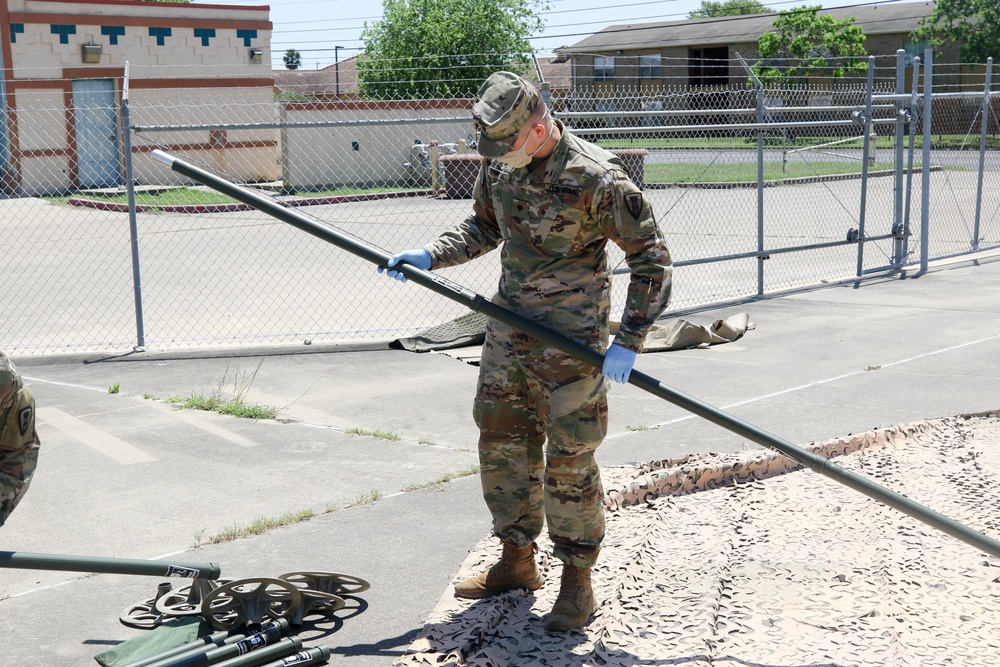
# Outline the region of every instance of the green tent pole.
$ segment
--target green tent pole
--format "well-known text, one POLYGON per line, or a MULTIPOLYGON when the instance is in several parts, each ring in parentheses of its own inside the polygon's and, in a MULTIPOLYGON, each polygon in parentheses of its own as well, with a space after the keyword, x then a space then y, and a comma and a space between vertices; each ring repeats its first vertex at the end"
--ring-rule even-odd
POLYGON ((221 567, 216 563, 174 562, 151 560, 83 556, 0 551, 0 568, 50 570, 152 576, 210 579, 218 579, 221 574, 221 567))

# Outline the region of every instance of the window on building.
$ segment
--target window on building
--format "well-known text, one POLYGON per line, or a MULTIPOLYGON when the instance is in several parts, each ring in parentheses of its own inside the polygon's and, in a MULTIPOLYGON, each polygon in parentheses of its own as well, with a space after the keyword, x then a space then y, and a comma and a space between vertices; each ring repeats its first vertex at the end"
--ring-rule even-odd
POLYGON ((925 50, 928 46, 927 41, 919 41, 907 40, 904 44, 906 67, 913 67, 914 57, 919 57, 923 59, 925 50))
POLYGON ((641 54, 639 57, 639 75, 641 79, 659 79, 662 75, 662 69, 661 64, 662 58, 660 53, 653 54, 641 54))
POLYGON ((594 81, 613 81, 615 77, 615 68, 614 57, 596 56, 594 59, 594 81))
POLYGON ((689 84, 693 86, 706 86, 727 85, 729 81, 729 74, 728 47, 715 47, 711 48, 695 48, 689 50, 689 84))

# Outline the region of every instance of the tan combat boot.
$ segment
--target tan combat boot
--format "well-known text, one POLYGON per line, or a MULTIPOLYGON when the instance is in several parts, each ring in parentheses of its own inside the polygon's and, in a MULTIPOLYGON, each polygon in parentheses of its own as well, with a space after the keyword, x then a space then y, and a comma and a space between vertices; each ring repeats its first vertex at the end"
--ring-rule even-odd
POLYGON ((559 594, 552 610, 546 618, 546 629, 555 632, 562 632, 584 626, 597 607, 591 584, 591 568, 578 568, 566 563, 563 569, 559 594))
POLYGON ((455 595, 462 598, 479 599, 490 597, 514 589, 536 590, 544 584, 544 578, 537 568, 534 557, 537 547, 534 542, 521 549, 505 542, 501 559, 488 570, 476 576, 462 581, 455 585, 455 595))

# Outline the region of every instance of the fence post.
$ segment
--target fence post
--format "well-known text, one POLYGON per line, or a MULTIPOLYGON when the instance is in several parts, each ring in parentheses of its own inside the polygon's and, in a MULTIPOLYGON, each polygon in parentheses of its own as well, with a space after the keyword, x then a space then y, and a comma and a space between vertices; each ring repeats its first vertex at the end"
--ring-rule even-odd
POLYGON ((911 86, 911 95, 909 103, 908 125, 909 139, 906 178, 906 193, 904 201, 902 250, 904 263, 909 256, 908 242, 911 235, 910 228, 910 219, 912 192, 913 159, 915 139, 914 121, 916 117, 921 61, 920 56, 914 56, 913 61, 913 72, 911 86))
POLYGON ((924 89, 923 122, 922 169, 921 216, 921 244, 920 273, 927 272, 929 249, 929 201, 930 179, 930 160, 932 125, 933 67, 933 52, 932 48, 926 48, 924 55, 924 89))
POLYGON ((136 319, 136 335, 137 343, 132 349, 136 352, 145 352, 145 344, 139 252, 137 225, 137 209, 135 201, 135 182, 132 157, 130 113, 129 108, 129 64, 126 60, 124 68, 121 107, 122 128, 126 187, 129 216, 135 309, 136 319))
MULTIPOLYGON (((763 252, 764 248, 764 132, 763 127, 759 127, 757 133, 757 242, 757 252, 763 252)), ((761 126, 764 122, 764 92, 763 85, 757 80, 756 92, 757 96, 757 121, 761 126)), ((764 256, 757 256, 757 295, 761 296, 764 292, 764 256)))
POLYGON ((868 63, 868 73, 866 91, 866 100, 865 113, 862 126, 864 132, 862 156, 862 165, 858 237, 857 276, 861 276, 863 272, 863 255, 865 240, 865 224, 867 200, 867 186, 869 167, 869 153, 871 144, 872 112, 872 104, 875 60, 874 56, 869 56, 868 63))
POLYGON ((982 116, 977 193, 975 218, 973 238, 971 244, 973 252, 979 251, 981 214, 985 161, 986 143, 988 128, 989 115, 991 107, 991 81, 993 65, 993 60, 990 56, 987 60, 982 116))
MULTIPOLYGON (((894 207, 892 232, 894 236, 893 243, 893 253, 891 262, 893 266, 901 266, 905 260, 904 248, 903 223, 903 195, 904 191, 903 176, 904 144, 905 112, 905 102, 897 97, 895 104, 896 121, 894 127, 895 144, 894 171, 894 207)), ((905 80, 906 58, 905 50, 899 49, 896 54, 896 93, 898 97, 905 93, 905 80)))

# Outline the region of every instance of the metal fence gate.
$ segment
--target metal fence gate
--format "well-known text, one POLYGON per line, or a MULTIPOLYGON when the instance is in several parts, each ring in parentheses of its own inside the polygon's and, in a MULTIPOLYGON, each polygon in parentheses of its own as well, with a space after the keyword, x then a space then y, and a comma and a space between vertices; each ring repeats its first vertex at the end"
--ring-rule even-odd
MULTIPOLYGON (((148 155, 156 147, 269 194, 390 251, 420 245, 471 212, 468 185, 476 167, 468 100, 214 99, 179 97, 144 106, 130 101, 127 73, 118 103, 99 110, 120 127, 108 144, 120 160, 121 185, 106 174, 66 186, 65 161, 84 159, 47 148, 45 133, 20 133, 17 151, 32 158, 32 189, 13 181, 5 164, 0 212, 4 233, 2 349, 20 355, 56 352, 387 341, 461 316, 461 307, 436 295, 377 277, 373 267, 286 225, 192 183, 181 182, 148 155)), ((866 83, 772 90, 748 77, 749 86, 707 90, 682 87, 649 90, 579 91, 552 100, 553 113, 577 133, 617 153, 646 191, 676 260, 673 312, 872 274, 925 267, 930 260, 1000 247, 1000 103, 991 60, 978 90, 960 89, 935 75, 929 52, 914 62, 871 59, 866 83)), ((85 107, 66 110, 61 99, 23 95, 15 112, 21 124, 60 129, 85 107)), ((481 293, 493 293, 499 273, 496 259, 485 258, 446 271, 448 278, 481 293)), ((627 272, 620 250, 612 248, 609 258, 618 275, 627 272)), ((613 314, 620 311, 626 280, 617 279, 613 314)), ((80 93, 92 114, 96 97, 80 93)))

